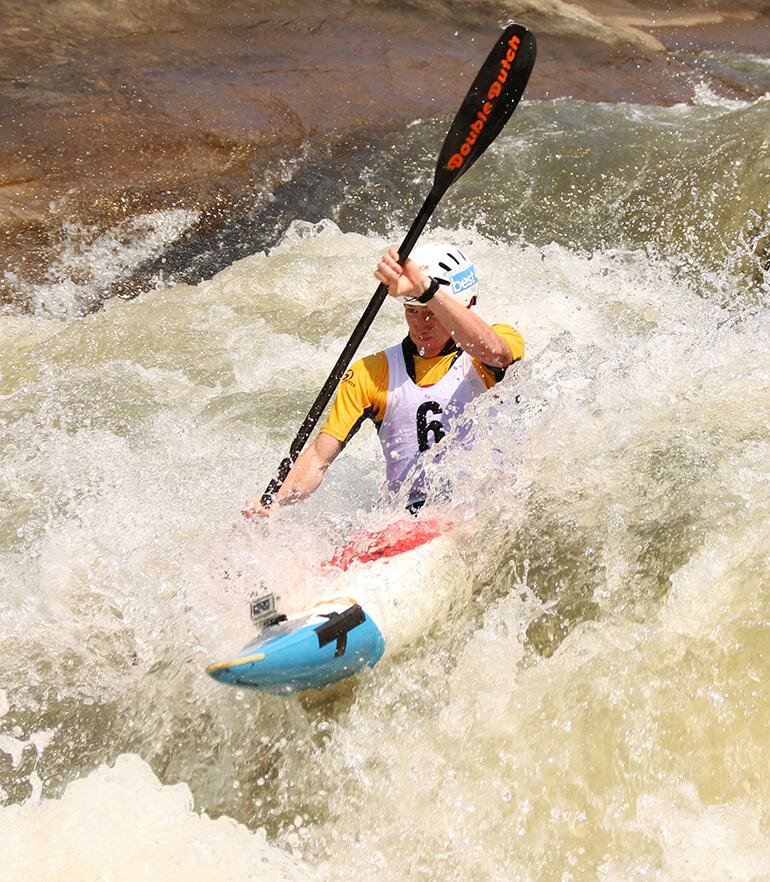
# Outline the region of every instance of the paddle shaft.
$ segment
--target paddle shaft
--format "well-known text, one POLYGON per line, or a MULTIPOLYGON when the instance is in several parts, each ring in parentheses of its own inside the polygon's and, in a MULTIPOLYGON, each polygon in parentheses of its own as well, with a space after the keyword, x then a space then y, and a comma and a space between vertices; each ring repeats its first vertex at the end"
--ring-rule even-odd
MULTIPOLYGON (((261 504, 266 507, 270 506, 274 497, 284 482, 290 470, 303 448, 378 312, 387 296, 387 287, 380 283, 341 353, 330 374, 300 427, 290 447, 289 455, 280 462, 277 474, 270 482, 261 498, 261 504)), ((433 187, 399 248, 399 262, 403 264, 411 252, 420 235, 444 193, 446 188, 433 187)))

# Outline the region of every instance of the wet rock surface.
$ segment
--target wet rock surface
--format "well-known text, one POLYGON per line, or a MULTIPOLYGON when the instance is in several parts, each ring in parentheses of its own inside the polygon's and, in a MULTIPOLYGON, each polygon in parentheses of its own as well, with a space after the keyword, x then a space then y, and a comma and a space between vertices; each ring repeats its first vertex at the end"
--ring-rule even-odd
MULTIPOLYGON (((499 29, 500 21, 515 14, 537 31, 541 52, 526 98, 576 97, 591 100, 666 104, 690 99, 699 71, 692 49, 728 46, 759 52, 770 44, 770 21, 761 4, 732 11, 728 19, 712 9, 686 8, 687 16, 640 14, 630 3, 596 3, 593 14, 563 3, 471 7, 420 5, 398 9, 380 4, 231 3, 226 11, 201 3, 139 3, 118 15, 83 2, 51 4, 7 4, 0 69, 0 224, 0 300, 24 308, 17 281, 44 278, 73 223, 88 237, 147 211, 183 209, 197 212, 196 232, 177 253, 177 266, 194 261, 196 238, 215 235, 234 215, 249 211, 256 189, 271 191, 281 184, 280 159, 320 147, 319 161, 342 161, 345 138, 398 129, 412 120, 453 113, 499 29)), ((750 85, 725 77, 719 85, 730 97, 753 97, 750 85)), ((129 295, 141 289, 123 279, 118 289, 102 292, 129 295)), ((263 239, 268 245, 273 234, 267 227, 263 239)), ((210 261, 196 272, 212 270, 210 261)))

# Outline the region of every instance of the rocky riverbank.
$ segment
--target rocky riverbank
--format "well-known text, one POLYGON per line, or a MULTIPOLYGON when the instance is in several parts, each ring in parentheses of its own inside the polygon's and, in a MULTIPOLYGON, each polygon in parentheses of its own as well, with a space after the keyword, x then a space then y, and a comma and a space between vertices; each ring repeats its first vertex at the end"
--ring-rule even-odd
MULTIPOLYGON (((733 47, 757 52, 770 46, 770 19, 763 3, 729 12, 685 6, 677 12, 643 13, 630 3, 596 1, 587 9, 562 2, 462 5, 428 2, 397 9, 390 4, 233 3, 225 11, 205 3, 139 3, 120 15, 74 0, 70 3, 13 5, 6 8, 0 76, 0 111, 6 123, 0 130, 0 301, 24 308, 19 283, 44 280, 74 223, 94 235, 142 212, 175 209, 195 213, 196 224, 213 229, 246 202, 280 157, 296 155, 306 144, 330 143, 346 134, 397 128, 411 120, 452 113, 504 19, 514 16, 531 24, 539 37, 540 57, 526 98, 569 96, 590 100, 669 104, 690 99, 702 69, 677 49, 733 47)), ((752 97, 752 88, 734 78, 716 77, 718 87, 727 97, 752 97)))

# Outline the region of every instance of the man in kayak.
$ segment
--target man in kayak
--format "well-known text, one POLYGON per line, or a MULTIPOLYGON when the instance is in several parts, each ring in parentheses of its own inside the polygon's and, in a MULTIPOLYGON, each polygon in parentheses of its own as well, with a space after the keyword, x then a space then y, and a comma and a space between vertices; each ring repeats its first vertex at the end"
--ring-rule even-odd
MULTIPOLYGON (((383 448, 389 490, 396 492, 407 478, 413 478, 413 468, 425 452, 451 432, 466 405, 501 380, 510 365, 524 356, 524 341, 520 333, 508 325, 489 325, 472 311, 478 285, 475 267, 456 246, 442 244, 418 246, 402 268, 396 249, 392 249, 378 262, 374 277, 387 286, 389 295, 403 301, 408 334, 401 343, 355 362, 343 377, 326 422, 313 442, 300 454, 273 502, 273 506, 291 504, 309 496, 321 483, 327 469, 367 417, 373 420, 383 448)), ((414 512, 425 501, 418 478, 409 491, 408 508, 414 512)), ((263 508, 257 496, 243 513, 247 517, 267 516, 272 509, 263 508)))

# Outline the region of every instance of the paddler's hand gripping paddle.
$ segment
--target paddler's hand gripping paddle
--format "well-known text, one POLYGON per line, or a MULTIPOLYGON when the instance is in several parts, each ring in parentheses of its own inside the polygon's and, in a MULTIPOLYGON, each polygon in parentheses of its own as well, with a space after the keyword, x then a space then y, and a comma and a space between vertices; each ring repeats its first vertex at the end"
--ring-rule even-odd
MULTIPOLYGON (((451 184, 470 168, 497 136, 517 106, 527 84, 536 56, 536 42, 533 34, 521 24, 511 24, 503 32, 476 77, 457 114, 447 135, 438 160, 432 188, 399 249, 399 263, 404 263, 437 205, 451 184)), ((262 506, 269 507, 300 453, 387 295, 387 286, 380 284, 358 323, 291 445, 289 456, 281 461, 277 475, 269 484, 261 498, 262 506)))

